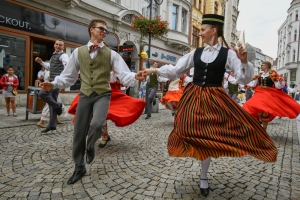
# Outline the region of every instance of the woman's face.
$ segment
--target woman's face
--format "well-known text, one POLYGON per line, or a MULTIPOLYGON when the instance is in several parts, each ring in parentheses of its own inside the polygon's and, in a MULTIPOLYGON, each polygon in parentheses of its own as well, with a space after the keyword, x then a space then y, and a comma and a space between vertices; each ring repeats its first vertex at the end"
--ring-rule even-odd
POLYGON ((7 71, 8 74, 11 75, 15 72, 14 71, 12 68, 9 68, 7 71))
POLYGON ((199 35, 202 39, 203 42, 206 43, 211 40, 211 39, 213 35, 213 29, 214 29, 216 28, 212 28, 211 25, 205 24, 204 23, 201 27, 199 35))
POLYGON ((265 71, 269 69, 268 65, 264 64, 262 64, 261 67, 261 71, 265 71))

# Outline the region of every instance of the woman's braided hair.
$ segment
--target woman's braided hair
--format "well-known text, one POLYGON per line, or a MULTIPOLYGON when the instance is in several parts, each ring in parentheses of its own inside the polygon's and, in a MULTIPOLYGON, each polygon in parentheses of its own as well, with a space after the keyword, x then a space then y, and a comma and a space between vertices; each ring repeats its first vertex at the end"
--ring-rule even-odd
POLYGON ((230 49, 230 47, 227 43, 224 36, 224 31, 223 30, 224 26, 222 25, 211 25, 212 28, 216 28, 217 30, 217 34, 219 38, 220 36, 222 40, 225 44, 228 49, 230 49))

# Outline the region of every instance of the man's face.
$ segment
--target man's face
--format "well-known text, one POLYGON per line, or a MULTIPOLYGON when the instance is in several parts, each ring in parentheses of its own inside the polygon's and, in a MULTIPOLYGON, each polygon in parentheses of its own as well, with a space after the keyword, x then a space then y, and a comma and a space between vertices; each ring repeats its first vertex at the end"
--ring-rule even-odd
POLYGON ((45 69, 45 67, 42 66, 41 69, 43 72, 45 69))
POLYGON ((64 50, 64 42, 60 41, 55 41, 54 47, 55 51, 55 52, 59 52, 64 50))
POLYGON ((158 62, 154 62, 153 65, 154 68, 157 68, 158 66, 158 62))
POLYGON ((91 35, 91 39, 94 40, 94 39, 100 42, 103 41, 107 34, 107 26, 105 24, 101 23, 96 23, 96 25, 90 29, 91 35))

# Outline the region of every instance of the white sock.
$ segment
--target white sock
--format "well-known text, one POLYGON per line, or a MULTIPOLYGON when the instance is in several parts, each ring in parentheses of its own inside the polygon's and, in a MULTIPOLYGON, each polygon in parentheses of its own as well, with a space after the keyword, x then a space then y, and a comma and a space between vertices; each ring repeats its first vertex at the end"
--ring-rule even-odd
POLYGON ((202 179, 207 179, 207 174, 211 159, 211 157, 208 158, 203 161, 201 161, 201 168, 200 181, 200 188, 204 188, 205 189, 209 187, 208 184, 208 180, 201 180, 202 179))
POLYGON ((299 113, 296 119, 299 121, 300 121, 300 115, 299 113))

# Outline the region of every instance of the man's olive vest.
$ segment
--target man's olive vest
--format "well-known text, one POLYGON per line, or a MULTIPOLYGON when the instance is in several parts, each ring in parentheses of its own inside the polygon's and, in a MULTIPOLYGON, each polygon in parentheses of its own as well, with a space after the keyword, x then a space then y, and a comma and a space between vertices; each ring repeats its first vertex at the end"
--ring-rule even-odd
POLYGON ((229 81, 228 83, 228 90, 229 92, 227 93, 232 94, 237 94, 238 93, 238 89, 239 85, 237 84, 231 84, 229 81))
POLYGON ((89 53, 88 48, 86 45, 78 48, 78 58, 80 66, 81 87, 80 91, 87 96, 90 96, 94 92, 100 95, 111 90, 109 82, 110 78, 110 73, 112 69, 111 63, 111 50, 105 46, 99 49, 97 54, 92 60, 89 53))
POLYGON ((151 74, 150 77, 149 88, 158 88, 157 74, 151 74))

